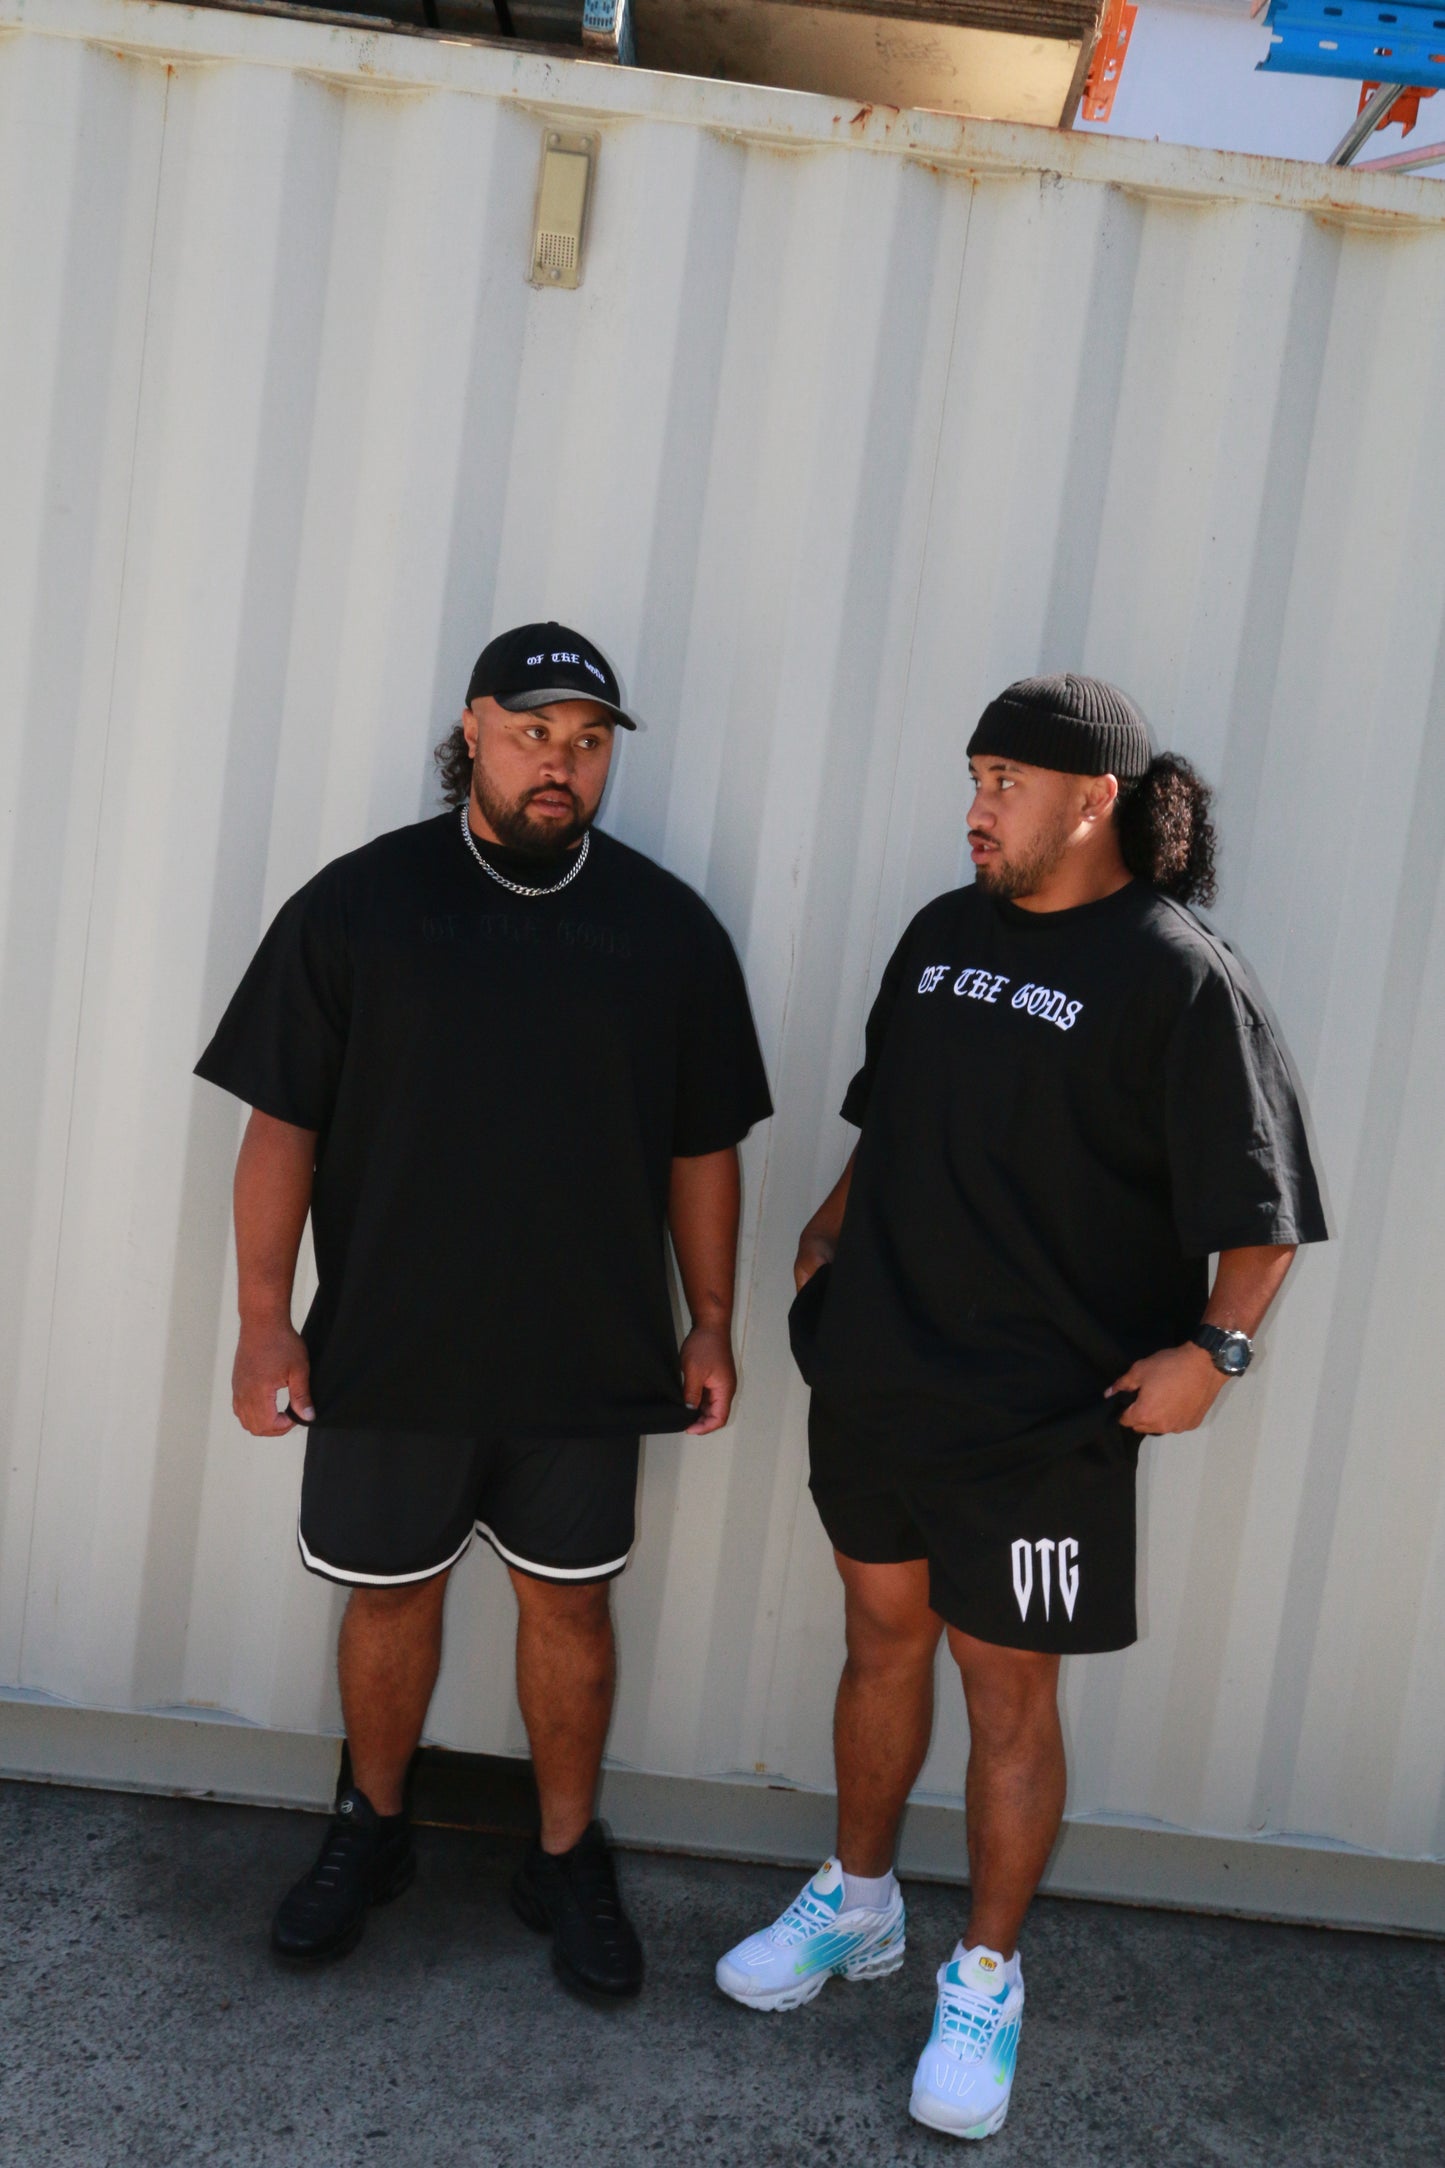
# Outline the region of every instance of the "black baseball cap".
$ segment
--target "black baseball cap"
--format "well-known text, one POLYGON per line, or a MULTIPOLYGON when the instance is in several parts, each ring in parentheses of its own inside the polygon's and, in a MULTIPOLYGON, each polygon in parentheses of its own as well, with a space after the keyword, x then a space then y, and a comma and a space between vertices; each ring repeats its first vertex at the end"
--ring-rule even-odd
POLYGON ((604 706, 625 729, 637 727, 620 705, 620 689, 614 672, 598 649, 582 635, 555 621, 520 626, 497 636, 483 650, 474 667, 467 691, 467 703, 487 695, 512 712, 526 712, 558 701, 586 698, 604 706))

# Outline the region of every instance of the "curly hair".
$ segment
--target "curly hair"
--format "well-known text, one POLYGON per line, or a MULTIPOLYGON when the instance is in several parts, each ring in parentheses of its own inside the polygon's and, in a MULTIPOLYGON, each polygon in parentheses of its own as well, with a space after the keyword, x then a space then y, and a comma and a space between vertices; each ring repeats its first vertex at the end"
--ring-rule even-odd
POLYGON ((448 806, 456 807, 467 801, 471 790, 473 763, 462 723, 458 722, 434 750, 433 756, 439 775, 443 799, 448 806))
POLYGON ((1217 893, 1215 828, 1210 813, 1214 792, 1185 758, 1171 753, 1156 755, 1142 777, 1121 785, 1116 811, 1122 855, 1129 872, 1182 903, 1212 904, 1217 893))

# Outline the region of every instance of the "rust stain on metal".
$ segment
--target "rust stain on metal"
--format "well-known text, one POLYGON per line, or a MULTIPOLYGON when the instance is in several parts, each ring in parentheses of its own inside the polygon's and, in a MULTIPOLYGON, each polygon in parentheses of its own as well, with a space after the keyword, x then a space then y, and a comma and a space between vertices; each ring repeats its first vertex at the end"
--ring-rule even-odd
MULTIPOLYGON (((1021 122, 996 122, 869 101, 838 101, 825 115, 816 99, 749 86, 653 76, 568 58, 550 49, 539 55, 480 39, 446 46, 446 71, 435 75, 411 72, 442 46, 369 30, 329 39, 293 56, 293 72, 341 94, 406 100, 454 89, 546 112, 550 123, 560 107, 607 126, 656 120, 700 126, 715 139, 770 158, 803 159, 840 144, 870 154, 893 154, 970 184, 1049 169, 1068 181, 1115 186, 1148 200, 1197 205, 1251 201, 1314 217, 1330 225, 1397 234, 1439 231, 1441 188, 1426 175, 1346 173, 1297 162, 1069 134, 1021 122), (597 113, 579 87, 605 79, 610 93, 597 113), (473 73, 484 62, 499 73, 490 82, 473 73), (714 97, 726 110, 709 114, 714 97)), ((219 51, 208 34, 204 53, 162 43, 158 36, 113 44, 119 60, 172 66, 175 74, 248 57, 240 48, 219 51)), ((120 9, 161 22, 183 18, 215 28, 243 19, 229 8, 160 7, 155 0, 111 0, 120 9)), ((0 0, 8 35, 27 0, 0 0)), ((264 16, 250 18, 258 31, 268 26, 264 16)))
POLYGON ((880 138, 887 142, 906 111, 897 105, 880 101, 873 101, 858 106, 848 122, 850 129, 865 132, 876 142, 880 138))

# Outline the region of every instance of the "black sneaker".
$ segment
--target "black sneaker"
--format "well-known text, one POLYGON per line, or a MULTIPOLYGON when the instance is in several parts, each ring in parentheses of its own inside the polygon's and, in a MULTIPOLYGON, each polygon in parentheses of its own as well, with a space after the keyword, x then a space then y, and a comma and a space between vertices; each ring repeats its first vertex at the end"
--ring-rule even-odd
POLYGON ((622 1909, 611 1853, 601 1823, 593 1821, 575 1846, 566 1854, 550 1855, 534 1844, 513 1880, 510 1897, 515 1911, 530 1927, 553 1935, 553 1959, 558 1972, 568 1984, 603 1996, 624 1997, 638 1994, 643 1980, 643 1954, 639 1939, 622 1909))
POLYGON ((407 1888, 416 1871, 409 1824, 405 1816, 380 1818, 365 1795, 354 1788, 341 1796, 314 1867, 285 1895, 272 1921, 271 1940, 275 1952, 292 1961, 320 1961, 349 1953, 361 1937, 369 1906, 389 1901, 407 1888))

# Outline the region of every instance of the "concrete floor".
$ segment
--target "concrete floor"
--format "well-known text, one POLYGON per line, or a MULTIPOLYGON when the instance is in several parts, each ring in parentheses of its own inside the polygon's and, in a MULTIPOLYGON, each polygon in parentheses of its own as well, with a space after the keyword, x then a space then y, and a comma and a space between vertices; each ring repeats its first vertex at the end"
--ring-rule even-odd
MULTIPOLYGON (((599 2012, 554 1985, 543 1944, 515 1920, 505 1899, 516 1843, 433 1829, 420 1832, 421 1872, 410 1894, 373 1917, 358 1952, 332 1969, 296 1975, 272 1963, 264 1934, 273 1899, 310 1860, 323 1826, 314 1816, 16 1784, 0 1785, 0 2042, 0 2161, 8 2168, 168 2168, 199 2161, 248 2168, 329 2168, 383 2162, 439 2168, 705 2162, 708 2168, 881 2168, 957 2158, 958 2143, 912 2126, 906 2112, 911 2068, 931 2022, 933 1971, 958 1932, 958 1892, 910 1885, 910 1956, 902 1974, 873 1985, 832 1984, 804 2011, 766 2018, 734 2008, 712 1988, 713 1954, 775 1913, 798 1886, 797 1871, 626 1854, 623 1886, 649 1952, 649 1983, 639 2004, 599 2012)), ((1011 2121, 980 2157, 992 2168, 1135 2168, 1268 2163, 1270 2168, 1439 2168, 1445 2153, 1445 1946, 1053 1900, 1038 1904, 1023 1946, 1030 2000, 1011 2121)))

